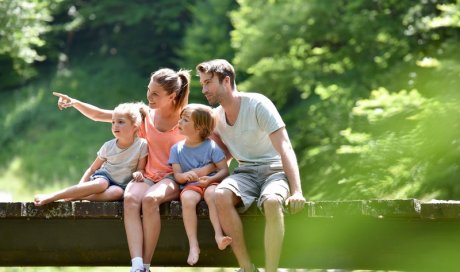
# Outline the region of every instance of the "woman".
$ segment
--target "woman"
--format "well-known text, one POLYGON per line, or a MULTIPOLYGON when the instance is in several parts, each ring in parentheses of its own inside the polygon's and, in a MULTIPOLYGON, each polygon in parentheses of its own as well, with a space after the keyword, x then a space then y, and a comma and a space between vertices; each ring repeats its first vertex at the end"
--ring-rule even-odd
MULTIPOLYGON (((131 181, 126 188, 124 195, 124 223, 132 263, 131 272, 148 271, 159 237, 161 226, 159 208, 160 204, 179 198, 179 186, 174 180, 171 167, 168 162, 170 148, 176 143, 185 138, 179 133, 178 123, 182 109, 187 105, 190 88, 190 75, 188 71, 175 71, 165 68, 157 71, 152 74, 148 85, 147 96, 149 107, 145 109, 145 119, 139 131, 139 136, 147 140, 149 153, 145 170, 145 179, 141 182, 131 181)), ((98 121, 111 122, 112 118, 112 111, 101 109, 87 103, 82 102, 60 93, 52 93, 59 97, 58 106, 61 109, 69 107, 73 107, 92 120, 98 121)), ((200 176, 209 174, 214 168, 213 164, 196 170, 200 176)))

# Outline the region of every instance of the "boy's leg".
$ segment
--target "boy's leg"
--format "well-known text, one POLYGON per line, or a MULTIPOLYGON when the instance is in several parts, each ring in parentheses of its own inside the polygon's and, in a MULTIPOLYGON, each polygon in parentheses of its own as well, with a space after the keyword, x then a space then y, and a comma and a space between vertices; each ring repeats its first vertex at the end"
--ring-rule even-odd
POLYGON ((182 212, 183 220, 185 228, 189 242, 189 255, 187 261, 188 265, 193 265, 198 262, 200 250, 198 241, 197 236, 197 220, 196 207, 198 203, 202 198, 201 194, 193 190, 186 190, 181 193, 182 212))
POLYGON ((215 203, 215 191, 216 185, 212 185, 208 187, 207 187, 205 191, 204 197, 208 207, 210 220, 214 230, 215 234, 215 239, 219 249, 222 250, 226 248, 231 242, 232 238, 223 234, 222 228, 220 224, 215 203))
POLYGON ((94 180, 80 183, 50 194, 39 195, 35 196, 34 202, 36 206, 40 206, 57 200, 66 199, 82 199, 82 198, 93 194, 100 193, 104 191, 109 187, 109 183, 106 179, 102 178, 97 178, 94 180))

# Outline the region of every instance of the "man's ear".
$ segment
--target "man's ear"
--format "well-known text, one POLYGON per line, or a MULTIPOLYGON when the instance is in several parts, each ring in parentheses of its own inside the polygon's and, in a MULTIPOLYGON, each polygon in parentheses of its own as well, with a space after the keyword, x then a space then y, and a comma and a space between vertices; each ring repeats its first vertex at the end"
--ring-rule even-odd
POLYGON ((225 76, 223 80, 224 83, 226 84, 230 84, 231 86, 230 77, 229 76, 225 76))

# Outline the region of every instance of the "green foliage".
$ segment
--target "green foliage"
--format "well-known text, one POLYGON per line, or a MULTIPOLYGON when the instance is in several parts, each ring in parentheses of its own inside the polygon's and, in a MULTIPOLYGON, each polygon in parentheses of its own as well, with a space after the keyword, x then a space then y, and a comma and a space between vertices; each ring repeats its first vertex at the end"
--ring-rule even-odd
MULTIPOLYGON (((206 60, 221 58, 230 60, 233 58, 234 52, 229 43, 230 35, 232 28, 229 16, 229 12, 237 7, 235 0, 208 0, 204 1, 199 1, 194 5, 189 7, 193 20, 186 30, 182 46, 177 53, 180 58, 178 62, 178 66, 192 71, 193 76, 195 73, 195 69, 196 65, 206 60)), ((197 80, 193 80, 191 87, 192 88, 190 101, 196 101, 207 103, 201 93, 201 86, 197 80)))
POLYGON ((36 75, 36 72, 31 65, 34 61, 43 61, 46 57, 39 54, 37 49, 45 44, 45 40, 41 36, 49 30, 48 24, 52 19, 51 12, 57 5, 60 1, 59 0, 51 2, 36 0, 4 0, 0 2, 0 25, 2 26, 0 30, 0 67, 2 67, 0 71, 0 87, 12 87, 36 75))
MULTIPOLYGON (((169 67, 174 68, 176 60, 175 53, 180 45, 185 25, 190 21, 188 7, 194 1, 136 1, 128 3, 124 1, 83 1, 64 0, 53 2, 40 2, 45 7, 49 7, 48 12, 42 13, 56 20, 44 22, 44 26, 48 31, 43 37, 41 54, 48 59, 41 65, 35 65, 41 74, 40 78, 26 86, 11 92, 1 94, 0 120, 3 132, 0 136, 2 151, 0 155, 0 167, 4 174, 0 176, 0 183, 11 181, 13 175, 15 181, 27 181, 27 186, 21 186, 32 191, 39 191, 48 186, 60 187, 77 182, 85 170, 95 157, 96 152, 103 142, 112 138, 108 125, 99 124, 86 119, 74 110, 70 109, 60 112, 56 109, 56 98, 51 95, 51 91, 59 91, 104 108, 111 108, 121 102, 144 100, 146 87, 150 73, 161 67, 169 67)), ((5 61, 10 61, 10 55, 5 55, 5 61)), ((7 73, 12 71, 6 66, 7 73)))
MULTIPOLYGON (((4 188, 31 188, 39 191, 46 186, 61 187, 77 181, 103 142, 112 137, 107 126, 90 121, 71 108, 60 112, 56 109, 56 98, 50 94, 54 89, 105 108, 111 108, 121 102, 144 100, 149 73, 161 67, 194 69, 196 64, 206 59, 221 58, 232 60, 238 72, 237 82, 240 90, 262 92, 271 98, 281 111, 298 157, 305 196, 310 199, 401 198, 437 198, 454 199, 460 197, 459 174, 459 94, 460 54, 458 50, 460 2, 447 0, 387 1, 354 0, 350 1, 297 0, 283 1, 245 0, 168 1, 127 1, 61 0, 52 2, 27 0, 0 1, 1 22, 6 26, 0 31, 0 66, 0 87, 14 86, 33 75, 24 72, 30 68, 36 68, 40 77, 13 92, 0 92, 0 146, 0 168, 5 175, 0 176, 0 183, 13 176, 28 186, 0 186, 4 188), (14 6, 35 3, 17 18, 12 17, 14 6), (29 64, 18 52, 25 47, 36 52, 29 64), (30 31, 30 39, 12 39, 21 32, 30 31), (36 62, 42 57, 47 60, 36 62)), ((201 95, 198 81, 194 76, 191 101, 206 103, 201 95)))
POLYGON ((195 1, 191 0, 146 1, 140 0, 127 2, 122 0, 106 1, 73 1, 69 0, 65 3, 68 8, 62 12, 70 13, 72 18, 65 24, 70 30, 71 39, 67 39, 67 46, 69 55, 90 56, 111 56, 120 55, 130 60, 132 67, 136 69, 138 73, 151 72, 162 66, 175 68, 176 50, 180 46, 185 26, 190 22, 190 14, 186 8, 195 1))
POLYGON ((103 108, 113 108, 121 102, 145 100, 145 87, 148 82, 148 72, 145 77, 140 77, 129 69, 129 64, 122 59, 114 57, 103 62, 99 59, 83 59, 79 62, 74 63, 73 68, 48 79, 44 79, 17 92, 3 94, 0 100, 9 102, 0 107, 0 116, 2 133, 0 139, 0 145, 4 147, 0 155, 0 169, 4 172, 12 168, 16 177, 27 182, 29 190, 40 191, 40 189, 56 183, 60 187, 78 182, 82 174, 94 159, 99 148, 106 141, 113 138, 110 129, 110 124, 103 124, 94 122, 84 117, 74 109, 67 109, 60 112, 56 106, 57 98, 52 95, 52 91, 59 91, 92 103, 103 108), (12 163, 20 164, 12 167, 12 163))
POLYGON ((454 107, 448 107, 441 97, 450 96, 460 87, 457 80, 459 60, 458 53, 451 53, 458 41, 458 4, 447 4, 443 1, 369 1, 363 0, 347 1, 255 1, 239 0, 240 8, 231 14, 235 29, 232 33, 232 44, 236 51, 234 62, 238 69, 244 69, 250 76, 240 85, 240 89, 262 91, 274 100, 283 111, 293 143, 298 154, 305 194, 312 199, 332 199, 409 197, 428 198, 433 197, 456 198, 460 197, 452 181, 457 173, 453 164, 458 151, 450 145, 456 135, 439 134, 433 135, 439 143, 438 149, 429 148, 432 139, 424 139, 427 131, 432 131, 429 120, 438 120, 441 124, 457 127, 456 121, 444 122, 448 116, 458 114, 454 107), (438 178, 442 176, 444 181, 433 186, 432 169, 436 169, 438 178), (450 158, 442 162, 433 155, 437 152, 446 152, 450 158), (439 112, 441 106, 449 108, 444 115, 439 112), (420 159, 421 150, 426 151, 424 159, 420 159))

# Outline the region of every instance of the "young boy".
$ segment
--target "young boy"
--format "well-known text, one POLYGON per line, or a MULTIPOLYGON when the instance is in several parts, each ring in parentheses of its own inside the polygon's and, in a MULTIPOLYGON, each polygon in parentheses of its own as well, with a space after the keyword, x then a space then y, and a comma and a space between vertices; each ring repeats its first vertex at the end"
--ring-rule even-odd
POLYGON ((205 105, 193 104, 188 104, 181 113, 179 123, 179 130, 181 134, 185 136, 185 140, 179 142, 172 147, 169 162, 172 166, 175 180, 181 185, 182 191, 180 197, 182 203, 183 219, 189 242, 189 255, 187 261, 188 265, 195 265, 198 261, 200 251, 197 238, 197 221, 196 206, 203 196, 208 206, 210 218, 212 224, 215 232, 215 237, 218 248, 222 250, 226 248, 232 241, 230 237, 224 235, 218 219, 216 208, 214 201, 214 191, 218 183, 227 176, 229 172, 224 153, 215 142, 208 138, 215 128, 215 119, 211 108, 205 105), (199 177, 192 169, 199 168, 212 163, 215 164, 218 170, 206 176, 199 177))
POLYGON ((48 203, 59 200, 73 200, 82 199, 94 201, 113 201, 122 199, 125 187, 130 180, 141 181, 144 179, 143 173, 147 158, 147 140, 137 137, 137 132, 143 118, 140 110, 142 105, 139 103, 125 103, 117 106, 114 110, 112 121, 112 132, 115 138, 105 143, 98 152, 95 160, 92 164, 85 172, 80 181, 80 183, 49 194, 40 194, 35 196, 34 202, 36 206, 41 206, 48 203))

